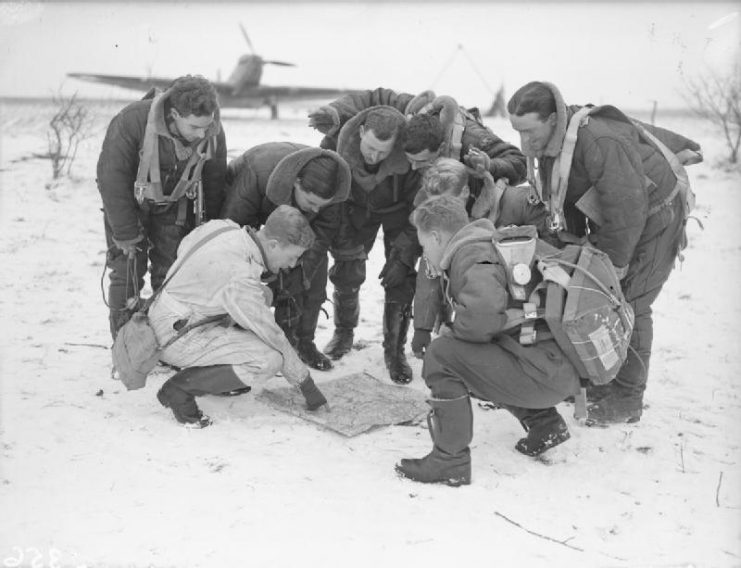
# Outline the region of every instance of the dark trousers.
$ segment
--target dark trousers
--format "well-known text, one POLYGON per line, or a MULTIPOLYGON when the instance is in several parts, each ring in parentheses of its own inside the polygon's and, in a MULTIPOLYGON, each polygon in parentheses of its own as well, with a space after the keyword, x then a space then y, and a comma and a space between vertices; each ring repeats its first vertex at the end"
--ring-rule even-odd
MULTIPOLYGON (((340 244, 340 248, 351 248, 362 243, 366 258, 347 260, 336 260, 329 272, 329 278, 337 291, 341 294, 356 294, 366 279, 366 265, 367 257, 374 246, 379 228, 383 227, 385 259, 389 259, 393 243, 409 224, 408 219, 409 211, 405 208, 382 215, 374 214, 368 215, 365 209, 353 208, 349 218, 350 227, 349 242, 340 244)), ((400 286, 385 289, 385 301, 399 303, 405 305, 411 304, 414 296, 416 277, 416 271, 410 266, 408 275, 400 286)))
POLYGON ((311 267, 312 274, 308 274, 301 263, 290 270, 282 273, 269 284, 274 293, 274 305, 276 309, 276 321, 283 328, 289 328, 294 331, 297 339, 313 340, 321 307, 327 298, 326 291, 328 276, 328 258, 326 252, 316 264, 311 267))
POLYGON ((522 346, 510 337, 503 343, 471 343, 448 336, 440 336, 432 342, 425 355, 422 373, 434 399, 453 399, 470 393, 479 398, 507 405, 534 409, 551 407, 577 391, 579 384, 577 372, 553 340, 549 340, 530 346, 522 346))
POLYGON ((118 329, 127 322, 132 312, 126 308, 127 300, 136 296, 135 290, 142 290, 149 263, 151 289, 155 290, 161 286, 165 279, 168 270, 175 260, 179 244, 192 227, 192 223, 177 224, 178 204, 167 207, 151 207, 145 203, 140 212, 140 220, 145 237, 138 245, 139 250, 134 258, 130 259, 113 243, 113 230, 104 214, 104 223, 107 246, 107 255, 106 260, 110 279, 108 295, 110 331, 114 339, 118 329))
POLYGON ((615 379, 615 384, 633 395, 641 396, 645 390, 652 348, 653 334, 652 304, 656 299, 674 267, 684 233, 684 225, 680 200, 676 199, 673 205, 665 208, 650 218, 643 236, 636 249, 627 274, 622 283, 624 295, 633 307, 635 314, 634 328, 630 341, 630 349, 626 360, 615 379))

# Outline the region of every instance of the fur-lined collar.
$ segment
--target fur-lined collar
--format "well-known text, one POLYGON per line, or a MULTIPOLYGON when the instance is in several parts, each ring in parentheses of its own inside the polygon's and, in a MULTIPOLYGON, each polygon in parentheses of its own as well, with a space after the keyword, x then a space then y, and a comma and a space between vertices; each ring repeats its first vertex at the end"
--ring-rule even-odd
POLYGON ((339 170, 335 191, 329 204, 342 202, 346 200, 350 192, 351 180, 350 166, 336 152, 316 147, 311 147, 298 150, 287 155, 280 160, 269 176, 266 187, 266 195, 268 199, 277 205, 286 204, 293 205, 294 184, 300 171, 310 160, 322 156, 326 156, 337 162, 339 170))
POLYGON ((376 173, 369 173, 365 168, 365 163, 360 148, 360 126, 364 124, 366 117, 371 111, 381 108, 386 108, 397 114, 401 122, 405 120, 403 115, 395 108, 381 105, 367 108, 357 114, 345 123, 339 134, 337 150, 339 155, 346 161, 351 170, 353 178, 365 191, 369 192, 376 188, 381 182, 389 176, 406 173, 409 169, 410 165, 403 150, 401 136, 397 136, 394 146, 390 155, 381 162, 376 173))
POLYGON ((441 269, 445 270, 449 268, 453 257, 460 248, 473 242, 489 241, 491 242, 496 230, 494 224, 488 219, 481 219, 468 224, 458 231, 451 239, 447 245, 443 254, 440 264, 441 269))
POLYGON ((549 142, 544 150, 543 155, 549 157, 555 157, 560 154, 565 136, 569 118, 569 113, 565 103, 561 94, 557 87, 553 83, 542 82, 551 92, 555 99, 556 112, 557 120, 554 131, 549 142))

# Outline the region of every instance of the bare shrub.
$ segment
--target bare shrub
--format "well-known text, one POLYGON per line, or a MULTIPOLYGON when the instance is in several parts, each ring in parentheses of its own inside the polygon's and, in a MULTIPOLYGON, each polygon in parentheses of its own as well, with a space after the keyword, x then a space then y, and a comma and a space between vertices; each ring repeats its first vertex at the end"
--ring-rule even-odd
POLYGON ((741 67, 737 64, 727 73, 711 70, 685 81, 686 92, 681 94, 694 113, 720 127, 723 132, 728 150, 728 161, 732 164, 736 164, 738 160, 739 147, 741 143, 741 67))
POLYGON ((57 110, 50 122, 47 133, 48 145, 48 156, 52 163, 53 179, 57 179, 63 175, 69 176, 81 142, 90 136, 91 127, 93 122, 93 118, 88 108, 78 101, 77 92, 70 96, 66 96, 60 93, 53 97, 53 103, 57 110))

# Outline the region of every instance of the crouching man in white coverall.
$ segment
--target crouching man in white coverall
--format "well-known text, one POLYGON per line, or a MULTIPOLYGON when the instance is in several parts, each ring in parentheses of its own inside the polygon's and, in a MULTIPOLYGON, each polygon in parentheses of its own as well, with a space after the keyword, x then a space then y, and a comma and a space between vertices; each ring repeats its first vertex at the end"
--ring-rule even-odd
POLYGON ((293 268, 305 250, 312 246, 315 237, 305 216, 293 207, 282 205, 273 212, 259 231, 243 228, 229 220, 213 220, 199 227, 184 238, 178 249, 178 258, 169 272, 174 274, 149 310, 150 321, 160 344, 164 344, 184 326, 222 313, 228 322, 214 322, 196 327, 165 349, 161 356, 163 362, 179 367, 180 371, 164 383, 157 396, 161 404, 170 409, 179 422, 199 427, 208 426, 212 421, 196 406, 195 397, 207 394, 221 394, 248 391, 250 383, 271 377, 279 372, 302 392, 310 410, 315 410, 327 402, 271 313, 271 293, 261 279, 268 273, 293 268), (202 242, 198 249, 183 260, 185 253, 202 242))

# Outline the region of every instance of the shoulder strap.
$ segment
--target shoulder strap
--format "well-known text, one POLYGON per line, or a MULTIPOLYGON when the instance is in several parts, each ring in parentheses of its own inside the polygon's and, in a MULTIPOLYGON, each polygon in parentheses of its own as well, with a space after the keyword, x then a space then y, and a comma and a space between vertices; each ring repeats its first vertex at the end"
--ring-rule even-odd
MULTIPOLYGON (((673 200, 677 193, 681 193, 685 219, 689 216, 695 205, 695 197, 690 187, 688 174, 678 158, 670 149, 638 121, 632 120, 633 125, 636 127, 642 137, 658 150, 659 150, 667 161, 677 179, 677 183, 674 189, 664 202, 655 208, 657 210, 673 200)), ((650 211, 650 215, 657 211, 650 211)))
POLYGON ((239 227, 227 226, 215 230, 203 238, 190 248, 184 256, 177 260, 180 261, 174 268, 162 285, 147 299, 142 307, 141 311, 146 312, 155 299, 170 281, 190 256, 207 243, 217 236, 231 230, 239 230, 239 227))
POLYGON ((578 133, 578 129, 587 122, 587 117, 593 108, 585 106, 575 113, 569 122, 559 158, 554 164, 553 173, 551 181, 550 208, 550 230, 566 230, 563 208, 578 133))
POLYGON ((156 124, 155 120, 156 104, 162 94, 158 92, 153 99, 148 113, 142 145, 136 179, 136 186, 145 187, 150 184, 159 187, 161 192, 161 181, 159 175, 159 154, 157 146, 156 124))

